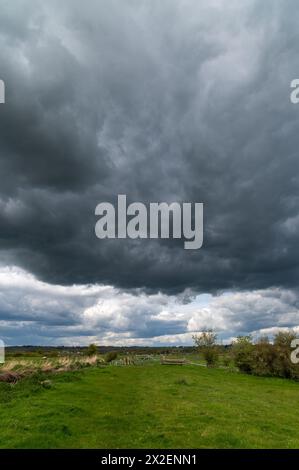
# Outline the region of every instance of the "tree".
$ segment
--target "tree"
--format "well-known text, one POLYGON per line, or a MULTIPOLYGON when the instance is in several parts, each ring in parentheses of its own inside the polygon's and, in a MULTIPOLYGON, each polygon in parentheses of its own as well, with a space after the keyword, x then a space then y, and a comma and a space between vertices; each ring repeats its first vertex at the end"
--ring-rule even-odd
POLYGON ((274 371, 275 375, 282 377, 289 378, 298 378, 298 367, 291 362, 291 344, 292 340, 296 338, 296 333, 292 330, 287 330, 285 331, 280 331, 275 335, 274 340, 274 347, 276 355, 274 363, 274 371))
POLYGON ((87 349, 86 354, 89 356, 93 356, 97 354, 98 350, 98 348, 96 344, 93 343, 89 345, 87 349))
POLYGON ((297 338, 296 333, 292 330, 287 330, 285 331, 281 330, 275 335, 274 340, 274 345, 279 348, 284 349, 290 350, 292 340, 297 338))
POLYGON ((202 353, 208 367, 212 367, 216 364, 218 360, 219 352, 218 345, 216 344, 217 338, 217 334, 212 331, 214 330, 207 330, 199 334, 192 337, 195 344, 199 351, 202 353))
POLYGON ((252 339, 250 335, 246 336, 239 336, 233 344, 233 355, 235 364, 239 369, 240 371, 248 373, 252 373, 253 369, 254 360, 253 355, 254 350, 254 346, 252 343, 252 339))
POLYGON ((252 370, 254 374, 264 376, 270 376, 274 375, 274 364, 276 355, 274 346, 270 342, 269 338, 267 336, 263 336, 257 340, 252 356, 253 358, 252 370))

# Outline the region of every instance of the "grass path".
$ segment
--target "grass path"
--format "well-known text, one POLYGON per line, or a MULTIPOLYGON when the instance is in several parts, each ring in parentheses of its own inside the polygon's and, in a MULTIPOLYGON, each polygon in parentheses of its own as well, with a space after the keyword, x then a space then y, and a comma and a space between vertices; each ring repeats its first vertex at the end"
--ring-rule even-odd
POLYGON ((51 376, 52 386, 49 390, 40 386, 40 379, 28 379, 13 386, 0 384, 0 448, 140 448, 144 447, 169 448, 183 447, 188 448, 276 448, 299 447, 299 384, 285 380, 247 376, 219 369, 211 370, 194 366, 173 366, 149 365, 132 367, 109 367, 51 376))

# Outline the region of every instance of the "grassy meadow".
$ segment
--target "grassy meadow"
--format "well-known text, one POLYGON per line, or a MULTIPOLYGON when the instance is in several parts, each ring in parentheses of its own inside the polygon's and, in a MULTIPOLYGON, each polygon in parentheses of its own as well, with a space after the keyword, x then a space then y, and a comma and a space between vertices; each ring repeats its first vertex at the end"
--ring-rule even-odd
POLYGON ((241 374, 229 368, 205 368, 195 363, 184 365, 161 365, 158 360, 148 361, 135 365, 124 365, 118 362, 103 366, 99 360, 94 360, 77 371, 69 363, 64 371, 62 364, 55 364, 56 373, 49 373, 49 360, 46 371, 40 360, 37 372, 32 371, 32 361, 27 368, 30 372, 14 383, 0 382, 0 448, 299 448, 299 409, 298 405, 299 383, 285 379, 258 377, 241 374))

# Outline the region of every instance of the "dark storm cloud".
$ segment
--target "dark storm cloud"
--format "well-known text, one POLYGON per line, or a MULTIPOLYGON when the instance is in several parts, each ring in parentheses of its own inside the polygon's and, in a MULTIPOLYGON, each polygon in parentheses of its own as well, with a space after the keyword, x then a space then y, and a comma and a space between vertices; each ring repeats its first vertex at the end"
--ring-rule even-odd
POLYGON ((299 72, 299 58, 297 53, 299 9, 295 1, 266 3, 261 1, 228 2, 163 1, 89 1, 84 3, 75 1, 57 2, 20 1, 4 5, 0 25, 0 53, 1 73, 7 88, 7 102, 0 110, 1 179, 0 196, 0 244, 3 263, 19 265, 47 282, 66 285, 76 283, 108 283, 127 288, 143 287, 179 292, 188 286, 204 292, 220 289, 255 289, 278 285, 293 288, 298 278, 298 144, 299 108, 289 102, 289 83, 299 72), (101 201, 116 202, 116 195, 127 194, 129 201, 177 201, 204 202, 204 247, 197 251, 185 251, 181 242, 168 241, 98 240, 94 234, 94 208, 101 201))

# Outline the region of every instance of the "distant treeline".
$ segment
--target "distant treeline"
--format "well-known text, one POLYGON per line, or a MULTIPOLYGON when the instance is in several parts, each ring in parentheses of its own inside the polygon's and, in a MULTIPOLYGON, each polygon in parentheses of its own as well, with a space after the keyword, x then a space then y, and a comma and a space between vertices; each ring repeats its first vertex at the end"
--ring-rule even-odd
MULTIPOLYGON (((76 347, 59 346, 55 347, 49 346, 35 346, 29 345, 27 346, 10 346, 6 347, 6 354, 15 357, 19 357, 23 355, 36 356, 42 355, 49 356, 65 355, 82 354, 87 354, 89 346, 84 347, 74 346, 76 347)), ((97 354, 106 354, 113 351, 117 351, 120 354, 161 354, 165 355, 172 354, 190 354, 196 352, 196 348, 193 346, 163 347, 129 346, 131 347, 123 346, 97 346, 97 354)))

